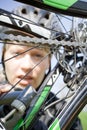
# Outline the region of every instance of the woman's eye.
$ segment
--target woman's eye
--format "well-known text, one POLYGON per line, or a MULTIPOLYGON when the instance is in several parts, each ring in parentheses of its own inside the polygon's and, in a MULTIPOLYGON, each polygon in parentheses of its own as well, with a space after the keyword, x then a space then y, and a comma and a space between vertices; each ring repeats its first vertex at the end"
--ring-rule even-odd
POLYGON ((34 57, 36 60, 39 60, 44 57, 40 54, 35 54, 34 57))
POLYGON ((11 53, 13 54, 11 55, 16 56, 21 56, 21 53, 17 51, 11 53))
POLYGON ((20 53, 18 52, 14 52, 15 55, 20 55, 20 53))
POLYGON ((36 54, 36 57, 40 58, 44 57, 42 55, 38 54, 36 54))

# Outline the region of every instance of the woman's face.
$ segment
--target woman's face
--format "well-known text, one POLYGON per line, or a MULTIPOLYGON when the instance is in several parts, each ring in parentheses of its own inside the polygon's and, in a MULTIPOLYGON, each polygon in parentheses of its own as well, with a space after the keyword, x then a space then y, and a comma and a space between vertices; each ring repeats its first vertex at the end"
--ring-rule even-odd
MULTIPOLYGON (((40 64, 41 59, 49 53, 45 50, 40 48, 35 48, 33 49, 11 59, 5 62, 5 70, 8 81, 13 85, 14 85, 18 82, 19 82, 16 87, 24 88, 25 87, 28 85, 30 85, 36 89, 37 88, 38 88, 42 81, 45 75, 46 69, 49 69, 50 59, 50 58, 48 55, 40 64), (25 77, 26 73, 27 73, 29 74, 25 77), (24 79, 22 79, 23 77, 24 77, 24 79)), ((4 54, 4 60, 5 60, 9 58, 19 54, 31 48, 32 47, 27 46, 13 45, 8 45, 6 48, 6 50, 4 54)))

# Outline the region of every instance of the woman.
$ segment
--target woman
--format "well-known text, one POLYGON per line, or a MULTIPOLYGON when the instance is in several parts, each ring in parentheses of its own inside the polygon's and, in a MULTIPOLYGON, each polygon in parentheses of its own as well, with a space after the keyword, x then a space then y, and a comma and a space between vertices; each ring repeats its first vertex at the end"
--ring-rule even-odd
MULTIPOLYGON (((50 65, 50 49, 46 44, 45 46, 37 44, 29 43, 26 46, 24 42, 17 42, 15 41, 11 42, 6 41, 3 48, 2 60, 3 64, 4 71, 6 82, 7 80, 7 84, 3 85, 0 86, 1 87, 0 90, 1 94, 6 92, 9 91, 14 85, 14 90, 20 89, 24 89, 25 87, 30 85, 31 86, 37 91, 44 78, 46 74, 46 71, 49 69, 50 65), (8 44, 11 43, 13 44, 8 44)), ((38 120, 34 126, 32 130, 35 129, 42 130, 46 130, 47 128, 42 122, 38 120)), ((4 32, 7 33, 14 33, 15 31, 15 36, 19 34, 24 35, 22 31, 22 33, 18 32, 18 30, 8 30, 4 32)))

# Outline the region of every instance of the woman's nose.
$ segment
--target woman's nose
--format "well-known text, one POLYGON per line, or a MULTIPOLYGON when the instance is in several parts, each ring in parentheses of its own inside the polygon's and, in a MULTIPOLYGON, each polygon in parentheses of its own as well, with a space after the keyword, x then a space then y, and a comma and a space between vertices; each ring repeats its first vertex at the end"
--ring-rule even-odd
POLYGON ((21 68, 24 70, 32 70, 34 66, 34 63, 31 56, 27 54, 25 56, 24 55, 22 59, 21 68))

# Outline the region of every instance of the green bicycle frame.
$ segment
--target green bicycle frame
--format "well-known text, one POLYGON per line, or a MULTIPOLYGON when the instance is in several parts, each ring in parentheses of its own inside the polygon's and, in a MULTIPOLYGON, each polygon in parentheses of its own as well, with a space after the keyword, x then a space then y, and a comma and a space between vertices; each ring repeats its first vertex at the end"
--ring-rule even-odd
POLYGON ((66 10, 70 7, 79 0, 43 0, 44 4, 46 4, 53 7, 61 9, 66 10))
POLYGON ((87 77, 83 82, 81 86, 80 85, 80 89, 78 89, 76 93, 74 95, 72 99, 65 107, 55 119, 53 123, 51 125, 48 130, 66 130, 70 128, 73 122, 73 121, 78 115, 87 103, 87 77))

